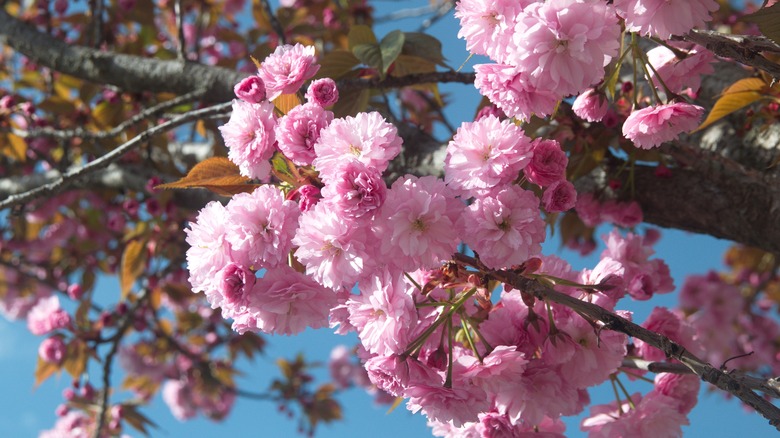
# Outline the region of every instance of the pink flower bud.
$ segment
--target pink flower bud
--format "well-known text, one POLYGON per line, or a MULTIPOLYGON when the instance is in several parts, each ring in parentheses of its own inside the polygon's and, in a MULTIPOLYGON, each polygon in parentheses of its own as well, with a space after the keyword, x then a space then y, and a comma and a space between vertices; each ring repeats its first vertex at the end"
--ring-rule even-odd
POLYGON ((259 76, 254 75, 249 77, 245 78, 235 85, 234 90, 235 95, 240 99, 249 103, 258 103, 265 99, 266 95, 265 85, 263 81, 259 76))
POLYGON ((84 292, 82 287, 79 283, 75 283, 68 286, 66 291, 68 296, 72 299, 74 300, 78 300, 82 297, 84 292))
POLYGON ((533 142, 533 156, 531 162, 524 170, 525 174, 529 181, 540 186, 544 187, 564 178, 568 160, 559 143, 554 140, 544 140, 538 139, 533 142))
POLYGON ((40 345, 38 351, 39 356, 43 361, 59 365, 64 359, 66 354, 67 348, 63 340, 59 335, 45 339, 40 345))
POLYGON ((542 202, 546 211, 550 213, 562 212, 567 211, 575 206, 577 198, 576 190, 571 182, 564 180, 560 180, 547 187, 542 197, 542 202))
POLYGON ((608 109, 608 103, 604 95, 591 88, 578 95, 572 106, 574 113, 579 117, 590 122, 598 122, 602 120, 606 114, 608 109))
POLYGON ((306 185, 301 187, 297 190, 298 196, 300 196, 299 206, 301 211, 307 211, 311 209, 321 198, 320 191, 316 186, 310 185, 306 185))
POLYGON ((316 104, 323 107, 329 106, 334 104, 338 101, 339 97, 338 89, 334 80, 329 78, 322 78, 312 82, 307 91, 305 96, 308 102, 316 104))

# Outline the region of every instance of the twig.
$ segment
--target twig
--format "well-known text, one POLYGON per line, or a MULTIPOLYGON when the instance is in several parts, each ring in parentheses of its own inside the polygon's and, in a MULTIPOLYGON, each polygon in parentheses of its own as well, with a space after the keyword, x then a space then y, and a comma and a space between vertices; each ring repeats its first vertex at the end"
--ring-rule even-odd
POLYGON ((434 15, 424 20, 420 26, 417 30, 417 32, 423 32, 447 15, 454 6, 454 1, 450 0, 445 0, 442 4, 438 5, 437 9, 434 15))
POLYGON ((201 117, 213 115, 223 112, 231 106, 233 102, 227 102, 202 109, 191 111, 171 120, 149 129, 101 157, 85 165, 70 170, 55 181, 20 194, 11 196, 0 202, 0 210, 22 204, 41 196, 55 194, 74 181, 80 178, 107 166, 129 151, 149 141, 154 135, 193 121, 201 117))
POLYGON ((274 13, 268 0, 261 0, 261 3, 269 19, 271 25, 274 31, 277 35, 281 44, 286 44, 286 39, 283 28, 274 13))
POLYGON ((347 79, 338 81, 337 84, 340 92, 357 89, 374 88, 382 89, 395 88, 426 83, 454 83, 473 84, 475 77, 475 73, 467 73, 450 71, 444 72, 436 72, 416 74, 412 74, 399 77, 388 76, 383 80, 379 78, 365 79, 347 79))
POLYGON ((381 23, 411 18, 415 18, 432 13, 436 10, 436 6, 432 5, 427 6, 401 9, 375 18, 374 23, 381 23))
POLYGON ((102 139, 111 138, 121 134, 130 127, 146 119, 156 116, 165 111, 174 107, 194 101, 205 94, 206 88, 202 88, 161 103, 142 111, 121 123, 111 130, 100 132, 93 132, 80 128, 72 130, 58 130, 46 127, 27 130, 22 130, 14 129, 12 132, 16 135, 23 138, 42 137, 48 137, 66 140, 71 139, 75 137, 79 138, 102 139))
MULTIPOLYGON (((769 424, 780 431, 780 409, 759 396, 733 375, 722 371, 703 361, 667 337, 651 331, 596 305, 559 292, 535 280, 526 278, 511 271, 486 269, 484 273, 514 288, 533 295, 537 298, 563 305, 594 321, 602 321, 604 329, 621 332, 644 342, 663 351, 667 357, 678 360, 703 380, 735 396, 769 420, 769 424)), ((479 265, 477 259, 461 254, 456 254, 455 258, 458 262, 475 267, 479 265)))
POLYGON ((94 438, 99 438, 104 435, 101 433, 106 424, 106 414, 108 410, 109 402, 109 389, 111 386, 111 381, 110 376, 114 358, 119 348, 122 339, 134 321, 134 314, 144 303, 149 295, 145 288, 141 295, 134 305, 128 311, 125 315, 115 334, 111 339, 111 347, 105 358, 103 369, 103 386, 97 419, 97 426, 94 432, 94 438))
MULTIPOLYGON (((658 373, 689 374, 695 374, 692 369, 681 363, 659 362, 653 362, 636 358, 625 358, 621 366, 625 368, 630 368, 658 373)), ((735 370, 728 373, 735 379, 739 381, 748 388, 752 390, 760 391, 773 398, 780 398, 780 379, 774 378, 764 378, 748 375, 740 371, 735 370)))
POLYGON ((91 24, 92 28, 92 47, 99 48, 102 42, 102 29, 103 25, 102 21, 103 17, 103 0, 90 0, 90 8, 92 16, 92 20, 91 24))
POLYGON ((759 52, 768 52, 780 54, 780 47, 765 37, 742 35, 732 35, 706 30, 694 30, 679 38, 702 46, 719 56, 733 59, 739 62, 765 71, 777 80, 780 80, 780 65, 765 58, 759 52))
POLYGON ((177 50, 177 56, 179 60, 183 62, 186 61, 186 42, 184 34, 184 24, 182 4, 182 0, 175 0, 174 5, 175 23, 176 21, 178 43, 177 50))

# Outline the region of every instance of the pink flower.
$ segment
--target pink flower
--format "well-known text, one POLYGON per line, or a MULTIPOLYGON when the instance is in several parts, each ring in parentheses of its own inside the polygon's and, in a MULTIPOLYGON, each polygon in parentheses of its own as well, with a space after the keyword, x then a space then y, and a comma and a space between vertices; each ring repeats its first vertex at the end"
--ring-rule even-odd
POLYGON ((54 336, 43 340, 39 347, 38 352, 39 357, 45 362, 60 365, 66 356, 67 348, 61 336, 54 336))
POLYGON ((598 82, 604 77, 604 68, 617 53, 620 46, 620 26, 613 9, 602 2, 586 2, 575 0, 552 0, 533 4, 527 7, 519 20, 514 33, 514 42, 517 47, 516 53, 509 55, 514 59, 521 70, 531 75, 533 85, 555 91, 562 95, 576 94, 593 84, 598 82))
POLYGON ((314 161, 314 165, 320 173, 320 177, 327 182, 328 178, 334 175, 339 167, 346 161, 360 161, 368 167, 374 167, 379 172, 383 172, 387 167, 390 161, 400 152, 402 141, 397 134, 397 129, 393 124, 389 123, 377 112, 359 113, 354 117, 349 116, 343 119, 336 119, 320 132, 320 137, 314 146, 317 157, 314 161))
POLYGON ((654 253, 650 244, 646 243, 641 236, 629 232, 624 239, 618 231, 614 230, 604 238, 607 247, 601 255, 604 258, 611 258, 622 264, 625 269, 624 278, 628 293, 636 300, 646 300, 656 293, 668 293, 674 291, 674 285, 667 265, 660 259, 649 260, 654 253))
POLYGON ((440 375, 413 356, 387 355, 389 356, 373 356, 364 363, 370 381, 380 389, 394 396, 402 396, 407 388, 423 384, 438 385, 443 384, 443 379, 440 375))
POLYGON ((612 373, 616 372, 626 354, 627 336, 621 333, 607 330, 595 331, 592 325, 577 315, 572 313, 570 318, 557 317, 555 322, 557 327, 569 336, 574 346, 574 352, 571 358, 562 363, 560 370, 564 380, 578 389, 599 384, 607 380, 612 373))
POLYGON ((217 201, 210 201, 199 213, 195 222, 189 224, 190 228, 184 229, 187 236, 186 241, 190 246, 186 253, 187 265, 189 272, 189 281, 194 292, 209 291, 215 290, 218 286, 216 282, 216 273, 233 260, 231 245, 226 239, 226 234, 228 222, 227 209, 217 201))
POLYGON ((673 140, 681 133, 690 131, 696 128, 705 110, 700 106, 684 103, 673 103, 644 108, 631 113, 624 123, 622 130, 624 137, 631 139, 638 148, 649 149, 659 146, 665 142, 673 140))
POLYGON ((640 394, 636 393, 631 397, 635 407, 633 408, 626 402, 618 408, 615 402, 605 405, 591 406, 591 416, 583 420, 581 426, 582 430, 588 432, 588 436, 594 438, 609 438, 621 436, 641 438, 672 437, 682 437, 681 426, 689 424, 687 418, 676 409, 674 399, 660 394, 650 397, 641 398, 640 394))
POLYGON ((507 406, 506 413, 515 424, 520 420, 532 424, 540 423, 545 417, 555 418, 563 415, 573 415, 583 409, 583 405, 587 400, 587 393, 583 394, 584 390, 578 390, 566 383, 562 374, 540 361, 536 360, 529 363, 523 375, 523 391, 517 394, 507 406))
POLYGON ((572 105, 572 109, 577 116, 590 122, 598 122, 602 120, 606 114, 608 109, 608 103, 606 96, 592 88, 588 88, 575 99, 572 105))
POLYGON ((329 125, 333 119, 333 113, 322 108, 324 107, 311 103, 297 106, 280 119, 275 131, 278 147, 285 156, 300 166, 311 165, 315 158, 314 145, 319 139, 321 130, 329 125))
POLYGON ((338 89, 334 80, 330 78, 321 78, 312 82, 307 90, 305 97, 309 103, 313 103, 322 107, 333 105, 338 101, 339 97, 338 89))
POLYGON ((357 227, 337 215, 329 203, 320 202, 311 209, 301 214, 297 233, 292 242, 297 248, 295 255, 306 268, 306 274, 324 286, 337 288, 343 285, 351 287, 363 270, 364 261, 367 257, 364 241, 359 234, 365 233, 364 229, 357 227))
POLYGON ((660 90, 664 90, 659 80, 655 75, 656 71, 663 82, 672 93, 682 93, 686 88, 690 88, 693 92, 698 92, 701 82, 701 75, 714 73, 714 69, 711 64, 714 59, 712 52, 697 46, 694 50, 688 52, 685 58, 679 60, 673 51, 663 46, 658 46, 647 52, 647 59, 654 69, 650 69, 650 75, 655 86, 660 90))
POLYGON ((331 308, 337 304, 337 296, 334 291, 323 287, 306 276, 297 272, 289 267, 283 265, 268 271, 262 278, 258 279, 252 292, 247 312, 252 315, 256 323, 256 328, 266 333, 272 333, 286 335, 296 334, 308 327, 315 328, 328 326, 328 315, 331 308))
POLYGON ((460 29, 457 36, 466 40, 466 49, 472 53, 479 55, 487 55, 497 62, 501 62, 506 56, 508 45, 513 44, 512 37, 518 14, 522 12, 523 8, 532 2, 531 0, 514 1, 496 0, 461 0, 456 3, 455 12, 455 17, 460 20, 460 29))
POLYGON ((528 120, 533 114, 542 117, 552 114, 563 95, 545 88, 537 87, 530 82, 530 76, 514 66, 497 64, 479 64, 474 67, 476 72, 475 87, 494 104, 502 110, 508 117, 515 117, 521 120, 528 120))
POLYGON ((711 13, 719 8, 718 2, 714 0, 614 0, 614 6, 620 16, 624 18, 626 22, 627 30, 647 35, 653 35, 667 40, 673 35, 683 35, 695 27, 702 26, 706 22, 711 20, 711 13))
POLYGON ((27 322, 29 330, 35 335, 44 335, 50 332, 70 326, 71 318, 69 314, 64 310, 60 308, 59 300, 57 296, 51 296, 46 298, 41 298, 35 306, 30 311, 27 315, 27 322))
POLYGON ((432 386, 425 383, 405 389, 404 396, 409 398, 406 407, 414 414, 421 410, 428 418, 442 422, 451 422, 454 426, 459 427, 468 422, 477 421, 479 413, 489 409, 489 403, 484 392, 480 388, 468 385, 455 386, 451 388, 440 386, 432 386))
POLYGON ((565 179, 565 174, 568 163, 568 158, 558 142, 554 140, 544 140, 539 138, 533 141, 533 156, 531 161, 528 166, 524 169, 525 174, 529 181, 540 186, 544 187, 560 180, 565 179))
POLYGON ((533 154, 531 142, 522 129, 508 120, 500 121, 496 116, 489 116, 472 123, 464 123, 457 131, 447 148, 447 155, 445 159, 445 182, 452 188, 476 195, 481 191, 512 183, 524 167, 528 165, 533 154))
POLYGON ((593 195, 593 193, 587 193, 583 194, 579 194, 575 206, 576 212, 585 225, 589 227, 595 227, 603 222, 601 211, 601 203, 593 195))
POLYGON ((279 45, 274 52, 266 58, 258 72, 266 87, 267 99, 272 100, 282 94, 291 94, 296 92, 304 82, 314 76, 320 67, 316 62, 315 48, 311 46, 305 46, 298 43, 294 45, 279 45))
POLYGON ((634 201, 624 202, 618 202, 613 200, 609 200, 601 204, 601 216, 604 221, 611 222, 621 227, 630 228, 640 224, 643 220, 643 213, 638 202, 634 201))
POLYGON ((409 290, 409 286, 402 277, 395 277, 386 271, 380 275, 372 277, 366 285, 361 280, 360 295, 351 297, 346 304, 350 315, 348 320, 358 331, 358 335, 363 345, 368 352, 381 355, 400 354, 405 350, 411 340, 409 336, 416 325, 418 319, 415 305, 409 290))
POLYGON ((655 378, 655 386, 653 393, 662 394, 677 401, 677 408, 680 413, 686 415, 690 412, 697 403, 699 390, 701 383, 700 378, 695 375, 684 375, 665 373, 658 373, 655 378))
POLYGON ((356 367, 350 359, 352 355, 350 353, 348 348, 343 345, 338 345, 331 350, 328 362, 328 368, 330 376, 336 386, 342 389, 347 388, 352 385, 352 380, 353 376, 356 372, 356 367))
POLYGON ((239 83, 235 85, 234 90, 236 97, 248 103, 253 104, 259 103, 265 99, 265 85, 259 76, 254 75, 243 79, 239 83))
POLYGON ((541 243, 545 238, 545 226, 540 216, 538 199, 532 192, 524 190, 516 186, 509 186, 492 196, 478 199, 467 209, 464 226, 464 241, 479 255, 481 260, 489 267, 497 269, 519 264, 541 251, 541 243))
POLYGON ((227 205, 227 226, 226 239, 231 245, 234 258, 257 270, 263 267, 272 267, 285 262, 292 247, 292 238, 296 231, 300 210, 295 202, 286 200, 284 194, 276 186, 264 185, 249 193, 240 193, 234 196, 227 205))
POLYGON ((298 197, 299 207, 301 211, 307 211, 311 209, 321 198, 320 189, 313 185, 308 184, 298 188, 294 199, 298 197))
POLYGON ((219 127, 220 131, 229 150, 228 157, 232 162, 239 166, 242 175, 253 178, 264 179, 269 176, 271 167, 268 161, 273 154, 275 139, 274 130, 275 124, 274 105, 266 101, 256 104, 251 104, 241 100, 233 100, 233 112, 227 124, 219 127))
POLYGON ((573 184, 564 179, 553 183, 545 189, 542 197, 542 201, 545 211, 552 213, 568 211, 575 206, 577 199, 577 195, 576 190, 573 184))
POLYGON ((163 386, 162 391, 162 396, 163 400, 168 406, 172 413, 178 420, 183 421, 194 417, 197 413, 197 407, 193 399, 192 388, 184 382, 177 380, 167 380, 163 386))
MULTIPOLYGON (((700 346, 696 338, 696 332, 694 328, 679 315, 668 310, 662 307, 655 307, 642 326, 647 329, 667 337, 673 341, 679 343, 694 354, 699 354, 700 346)), ((645 359, 651 361, 663 361, 666 357, 665 353, 639 339, 634 339, 634 343, 638 354, 645 359)))
POLYGON ((419 178, 412 176, 405 176, 395 181, 377 218, 377 235, 381 240, 381 251, 387 261, 400 269, 410 272, 422 268, 437 268, 441 262, 448 259, 456 250, 459 242, 458 231, 459 220, 463 207, 443 181, 431 176, 419 178))
POLYGON ((211 290, 207 290, 205 293, 209 302, 213 308, 221 307, 223 318, 232 318, 237 314, 244 312, 249 303, 249 297, 256 281, 255 273, 241 265, 231 262, 217 273, 217 287, 211 290))
POLYGON ((336 172, 336 176, 323 188, 322 193, 324 200, 332 204, 336 214, 352 219, 357 219, 363 217, 369 217, 384 203, 387 192, 387 188, 380 174, 373 168, 367 167, 359 161, 349 161, 336 172))
POLYGON ((85 437, 93 436, 95 427, 95 423, 93 419, 81 412, 73 410, 67 413, 56 421, 53 429, 45 430, 40 433, 38 437, 42 438, 85 437))

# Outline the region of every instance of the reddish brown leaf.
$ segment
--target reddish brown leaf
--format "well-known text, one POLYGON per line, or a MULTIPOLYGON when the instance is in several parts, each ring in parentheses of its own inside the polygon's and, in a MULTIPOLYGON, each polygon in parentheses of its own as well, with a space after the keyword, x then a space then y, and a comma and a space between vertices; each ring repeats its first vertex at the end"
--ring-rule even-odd
POLYGON ((247 184, 250 179, 241 175, 238 167, 225 157, 212 157, 201 162, 194 166, 184 178, 174 182, 156 186, 156 188, 165 189, 204 188, 223 196, 231 196, 237 193, 253 191, 258 186, 253 184, 247 184))

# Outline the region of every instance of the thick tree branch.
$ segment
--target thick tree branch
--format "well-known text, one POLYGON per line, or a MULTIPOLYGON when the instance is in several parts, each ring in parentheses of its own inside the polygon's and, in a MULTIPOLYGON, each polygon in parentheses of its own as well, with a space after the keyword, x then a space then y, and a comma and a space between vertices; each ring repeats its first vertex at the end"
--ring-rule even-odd
POLYGON ((210 102, 223 102, 231 100, 234 96, 232 91, 234 84, 240 81, 246 74, 224 68, 209 66, 188 62, 161 60, 101 51, 71 44, 38 31, 33 27, 9 15, 4 9, 0 8, 0 44, 9 46, 32 60, 39 65, 48 67, 56 71, 88 81, 114 85, 126 92, 170 92, 181 95, 206 87, 203 99, 210 102))
POLYGON ((750 170, 722 157, 696 148, 673 145, 666 148, 683 166, 672 169, 670 178, 661 178, 655 175, 656 167, 636 165, 634 172, 635 198, 642 207, 645 221, 664 227, 669 227, 713 236, 761 248, 780 255, 780 231, 777 226, 780 221, 780 176, 750 170))
POLYGON ((544 301, 560 304, 574 310, 581 315, 593 321, 600 321, 605 329, 620 332, 653 346, 664 352, 667 357, 681 362, 703 380, 733 395, 768 419, 770 424, 780 432, 780 409, 755 393, 737 378, 716 368, 695 356, 680 345, 666 337, 651 331, 596 305, 557 291, 535 280, 524 277, 511 271, 487 269, 475 259, 461 254, 456 254, 456 261, 478 269, 497 280, 544 301))

